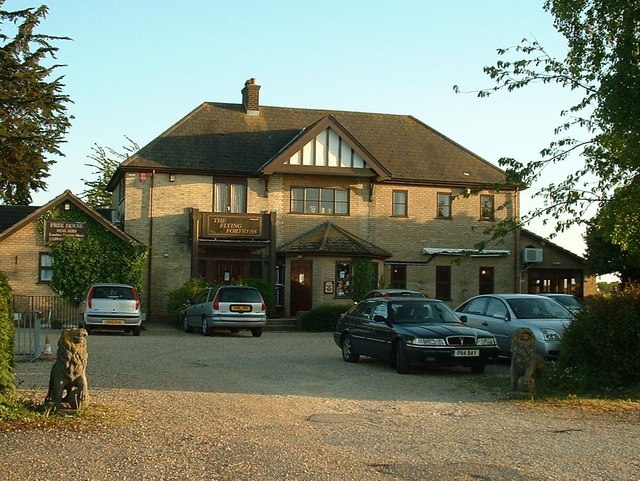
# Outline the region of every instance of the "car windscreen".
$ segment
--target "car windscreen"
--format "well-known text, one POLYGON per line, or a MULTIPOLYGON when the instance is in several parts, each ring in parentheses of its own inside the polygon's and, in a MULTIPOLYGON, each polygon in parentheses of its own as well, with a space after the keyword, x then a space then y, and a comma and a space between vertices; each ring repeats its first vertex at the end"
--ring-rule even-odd
POLYGON ((571 314, 568 310, 558 303, 548 298, 540 297, 538 298, 532 297, 530 298, 518 298, 508 299, 507 301, 515 315, 519 319, 547 319, 551 320, 572 318, 571 314))
POLYGON ((92 298, 96 299, 109 299, 125 299, 130 300, 134 299, 134 295, 132 290, 130 287, 122 286, 96 286, 93 290, 92 298))
POLYGON ((573 308, 580 308, 581 306, 580 302, 579 302, 575 297, 567 295, 568 296, 555 296, 551 298, 551 299, 556 301, 562 304, 566 307, 573 308))
POLYGON ((258 290, 254 289, 238 288, 228 288, 219 290, 219 302, 228 302, 232 303, 235 302, 258 303, 262 303, 262 298, 258 290))
POLYGON ((398 301, 389 303, 389 309, 392 314, 392 321, 395 323, 459 323, 460 321, 451 309, 443 303, 431 301, 417 302, 404 302, 399 299, 398 301))

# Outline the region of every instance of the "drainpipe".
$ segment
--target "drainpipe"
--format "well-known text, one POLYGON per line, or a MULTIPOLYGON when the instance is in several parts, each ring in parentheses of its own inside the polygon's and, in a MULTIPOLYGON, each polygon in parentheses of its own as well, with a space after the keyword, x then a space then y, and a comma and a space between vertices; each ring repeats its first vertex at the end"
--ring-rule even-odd
POLYGON ((154 217, 153 208, 153 203, 155 175, 155 168, 152 172, 149 196, 149 233, 148 244, 150 248, 149 252, 148 263, 147 286, 146 285, 147 296, 147 320, 152 318, 151 297, 151 282, 153 261, 152 263, 153 255, 153 221, 154 217))
POLYGON ((522 274, 520 270, 520 229, 519 194, 519 188, 516 187, 514 195, 514 218, 515 222, 514 239, 514 292, 521 293, 522 291, 522 274))

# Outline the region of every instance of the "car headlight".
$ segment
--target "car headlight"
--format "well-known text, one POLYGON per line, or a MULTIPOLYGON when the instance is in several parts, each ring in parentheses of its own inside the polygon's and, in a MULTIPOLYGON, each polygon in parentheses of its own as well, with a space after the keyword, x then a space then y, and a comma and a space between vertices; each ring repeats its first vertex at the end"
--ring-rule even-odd
POLYGON ((489 346, 496 345, 497 343, 495 337, 482 337, 476 339, 476 345, 479 346, 489 346))
POLYGON ((542 328, 541 331, 544 337, 545 342, 546 341, 560 341, 561 337, 559 333, 553 329, 549 328, 542 328))
POLYGON ((442 346, 446 345, 445 340, 441 338, 414 338, 416 339, 408 340, 408 344, 423 346, 442 346))

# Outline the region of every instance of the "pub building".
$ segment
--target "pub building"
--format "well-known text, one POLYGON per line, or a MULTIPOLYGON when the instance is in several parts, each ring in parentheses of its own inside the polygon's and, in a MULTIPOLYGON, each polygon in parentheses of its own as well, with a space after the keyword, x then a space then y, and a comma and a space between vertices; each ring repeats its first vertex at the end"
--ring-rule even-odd
MULTIPOLYGON (((414 117, 405 115, 267 106, 259 103, 260 84, 250 78, 241 90, 241 103, 204 102, 118 166, 106 188, 114 194, 110 211, 111 228, 149 247, 142 301, 149 320, 167 320, 167 294, 197 275, 211 284, 241 283, 248 278, 262 279, 272 286, 275 299, 274 315, 291 317, 325 303, 353 303, 353 266, 365 261, 372 265, 375 279, 371 287, 400 287, 417 290, 455 306, 481 292, 566 292, 582 296, 596 290, 593 279, 585 277, 582 258, 522 228, 511 232, 499 243, 487 243, 482 250, 476 247, 487 239, 485 230, 501 220, 520 218, 520 186, 507 185, 505 172, 414 117)), ((8 250, 11 227, 0 223, 0 269, 11 264, 8 250)))

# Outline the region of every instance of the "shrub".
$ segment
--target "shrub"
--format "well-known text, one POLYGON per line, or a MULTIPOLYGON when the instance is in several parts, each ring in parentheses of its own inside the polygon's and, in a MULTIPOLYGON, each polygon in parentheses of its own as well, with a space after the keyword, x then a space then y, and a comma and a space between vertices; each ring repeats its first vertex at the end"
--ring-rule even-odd
POLYGON ((325 332, 334 331, 337 323, 340 316, 349 309, 353 305, 347 304, 324 304, 317 307, 300 317, 300 330, 304 331, 319 332, 325 332))
POLYGON ((605 297, 601 296, 587 299, 584 307, 563 335, 563 343, 558 366, 559 372, 563 374, 563 383, 565 387, 577 390, 590 390, 602 388, 615 389, 640 386, 640 308, 640 286, 634 285, 605 297))
POLYGON ((11 295, 11 289, 8 283, 8 279, 4 273, 0 271, 0 401, 9 397, 15 392, 14 375, 14 335, 15 327, 10 314, 9 303, 11 295))
POLYGON ((167 307, 168 315, 173 319, 179 320, 179 315, 185 304, 189 301, 194 299, 199 292, 207 286, 205 280, 200 277, 196 277, 188 280, 179 288, 168 293, 167 307))

